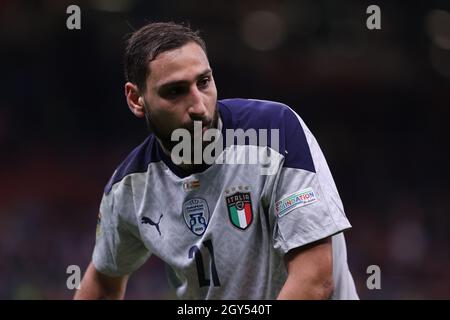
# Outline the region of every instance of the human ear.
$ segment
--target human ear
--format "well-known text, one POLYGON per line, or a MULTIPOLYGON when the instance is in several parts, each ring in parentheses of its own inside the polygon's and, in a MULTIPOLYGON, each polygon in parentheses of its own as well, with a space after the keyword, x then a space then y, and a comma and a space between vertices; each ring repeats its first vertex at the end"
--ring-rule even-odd
POLYGON ((138 87, 134 84, 128 81, 125 85, 125 94, 127 102, 128 105, 130 110, 135 116, 139 118, 143 118, 145 116, 145 112, 144 108, 145 104, 144 99, 140 94, 138 87))

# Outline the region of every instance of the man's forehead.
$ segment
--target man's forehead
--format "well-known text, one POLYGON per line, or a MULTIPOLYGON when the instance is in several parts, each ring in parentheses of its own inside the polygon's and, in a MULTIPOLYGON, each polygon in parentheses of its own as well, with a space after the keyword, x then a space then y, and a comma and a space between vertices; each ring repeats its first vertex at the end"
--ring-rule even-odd
POLYGON ((209 62, 205 53, 201 47, 195 43, 188 43, 182 47, 172 50, 164 52, 158 55, 155 60, 151 61, 149 65, 150 69, 150 75, 149 80, 153 87, 158 87, 168 82, 183 81, 191 81, 197 76, 209 70, 209 62))

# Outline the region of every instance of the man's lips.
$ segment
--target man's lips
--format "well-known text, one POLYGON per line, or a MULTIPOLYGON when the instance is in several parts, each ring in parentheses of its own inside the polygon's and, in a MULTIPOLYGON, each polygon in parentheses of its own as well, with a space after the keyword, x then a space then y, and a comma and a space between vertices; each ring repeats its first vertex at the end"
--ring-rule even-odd
POLYGON ((207 130, 211 128, 211 126, 209 125, 208 126, 204 126, 203 125, 202 130, 203 135, 207 130))
MULTIPOLYGON (((202 133, 203 133, 207 132, 205 131, 211 128, 212 126, 212 121, 208 122, 207 124, 203 124, 202 129, 202 133)), ((186 129, 192 134, 194 134, 194 126, 188 126, 190 127, 185 127, 185 129, 186 129)))

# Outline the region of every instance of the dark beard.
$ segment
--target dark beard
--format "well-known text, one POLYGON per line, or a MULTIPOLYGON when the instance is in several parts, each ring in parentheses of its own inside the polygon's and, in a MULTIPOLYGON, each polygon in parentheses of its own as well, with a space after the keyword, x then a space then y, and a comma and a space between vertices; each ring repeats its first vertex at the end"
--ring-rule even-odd
MULTIPOLYGON (((171 141, 171 135, 165 135, 157 129, 157 125, 152 121, 152 117, 149 111, 148 105, 144 101, 144 113, 147 126, 149 132, 154 134, 162 145, 165 150, 170 153, 175 145, 179 144, 179 141, 171 141)), ((219 115, 217 105, 214 110, 213 118, 211 122, 211 126, 207 129, 213 128, 218 129, 218 123, 219 115)), ((210 142, 208 141, 203 141, 203 150, 210 142)), ((193 133, 191 129, 185 128, 190 131, 193 138, 193 133)), ((192 147, 194 142, 192 139, 191 143, 192 147)), ((200 119, 195 121, 202 121, 200 119)), ((192 151, 193 153, 193 146, 192 151)))
POLYGON ((147 107, 145 105, 144 110, 145 118, 147 126, 149 133, 154 134, 162 145, 164 149, 170 152, 177 142, 175 141, 171 141, 171 137, 169 136, 164 135, 158 130, 156 125, 155 125, 151 119, 152 118, 149 114, 147 107))

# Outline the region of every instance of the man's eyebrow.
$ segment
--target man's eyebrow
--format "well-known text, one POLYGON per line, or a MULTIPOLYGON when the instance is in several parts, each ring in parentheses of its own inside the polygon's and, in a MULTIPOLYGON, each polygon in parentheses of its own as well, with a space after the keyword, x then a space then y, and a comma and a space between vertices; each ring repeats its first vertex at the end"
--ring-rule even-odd
MULTIPOLYGON (((178 80, 176 81, 170 81, 166 83, 164 83, 156 87, 157 90, 159 90, 163 88, 175 85, 180 85, 185 84, 190 82, 186 80, 178 80)), ((212 73, 212 70, 209 68, 207 69, 196 76, 196 79, 198 79, 208 75, 212 73)))

